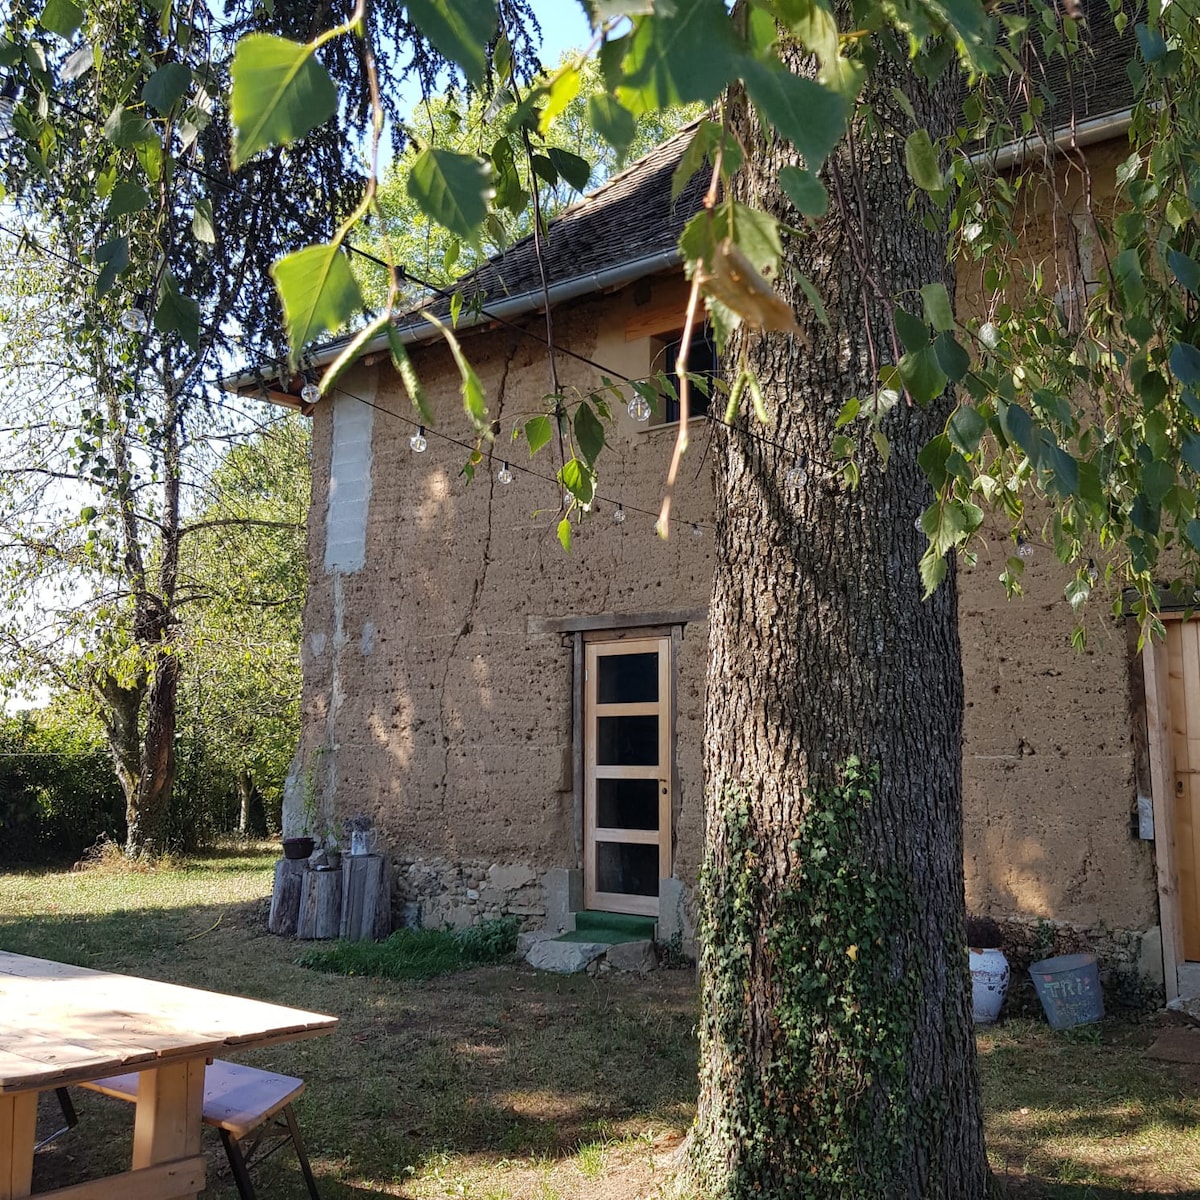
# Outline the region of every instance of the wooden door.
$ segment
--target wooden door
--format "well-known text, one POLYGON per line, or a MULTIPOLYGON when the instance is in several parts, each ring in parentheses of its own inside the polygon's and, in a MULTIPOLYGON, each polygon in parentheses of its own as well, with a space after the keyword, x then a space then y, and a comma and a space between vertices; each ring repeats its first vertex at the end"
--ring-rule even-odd
POLYGON ((657 916, 659 878, 671 875, 671 772, 672 736, 670 638, 656 637, 587 644, 584 707, 585 902, 588 909, 657 916))
POLYGON ((1200 962, 1200 799, 1200 621, 1166 621, 1171 746, 1174 775, 1171 801, 1184 960, 1200 962))

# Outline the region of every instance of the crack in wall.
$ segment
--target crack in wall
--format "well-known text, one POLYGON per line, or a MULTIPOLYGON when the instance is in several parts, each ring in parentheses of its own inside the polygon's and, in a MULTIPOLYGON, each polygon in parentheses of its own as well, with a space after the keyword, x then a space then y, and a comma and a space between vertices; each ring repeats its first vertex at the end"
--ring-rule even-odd
MULTIPOLYGON (((491 562, 493 503, 496 485, 495 475, 491 468, 492 454, 488 455, 488 495, 486 509, 486 519, 481 560, 462 622, 453 637, 446 657, 439 688, 439 718, 443 747, 443 762, 439 788, 441 818, 444 828, 447 820, 447 797, 451 747, 451 739, 448 731, 446 692, 449 675, 463 640, 472 632, 480 598, 486 583, 487 572, 491 562)), ((510 340, 497 387, 497 406, 494 419, 497 423, 502 419, 505 396, 510 371, 518 349, 517 338, 510 340)))

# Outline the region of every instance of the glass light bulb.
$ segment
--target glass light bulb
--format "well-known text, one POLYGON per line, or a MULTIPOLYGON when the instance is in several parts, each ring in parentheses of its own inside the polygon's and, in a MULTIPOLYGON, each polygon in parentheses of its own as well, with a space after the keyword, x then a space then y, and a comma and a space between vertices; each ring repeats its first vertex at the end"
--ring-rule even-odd
POLYGON ((794 463, 787 472, 786 477, 786 482, 789 487, 795 488, 802 487, 806 484, 808 476, 805 467, 799 463, 794 463))
POLYGON ((641 395, 637 393, 629 402, 627 406, 628 413, 636 422, 643 423, 648 421, 651 415, 651 407, 648 401, 641 395))
POLYGON ((1018 538, 1017 555, 1024 560, 1028 560, 1032 558, 1034 554, 1034 546, 1023 538, 1018 538))
POLYGON ((315 404, 321 397, 320 388, 312 382, 308 380, 302 388, 300 393, 302 401, 307 405, 315 404))
POLYGON ((126 310, 120 317, 120 323, 123 329, 134 334, 143 334, 148 330, 149 326, 148 318, 142 308, 136 305, 126 310))
POLYGON ((981 325, 979 331, 979 339, 987 349, 994 350, 999 343, 1000 337, 1000 332, 997 326, 993 323, 989 321, 981 325))
POLYGON ((1094 586, 1097 584, 1099 577, 1099 572, 1093 560, 1089 559, 1087 566, 1087 576, 1091 585, 1094 586))
POLYGON ((691 528, 691 532, 694 539, 699 540, 703 539, 703 531, 699 524, 695 523, 692 523, 691 528))
POLYGON ((914 521, 914 529, 919 533, 924 533, 922 519, 919 515, 914 521))
POLYGON ((410 437, 409 442, 411 450, 415 453, 422 453, 426 451, 427 447, 427 440, 425 436, 425 426, 419 426, 418 432, 410 437))
POLYGON ((622 506, 619 503, 614 511, 612 519, 614 523, 619 525, 624 523, 626 520, 626 514, 622 506))
POLYGON ((503 485, 507 485, 513 482, 514 476, 509 464, 506 460, 496 474, 496 478, 497 482, 503 485))

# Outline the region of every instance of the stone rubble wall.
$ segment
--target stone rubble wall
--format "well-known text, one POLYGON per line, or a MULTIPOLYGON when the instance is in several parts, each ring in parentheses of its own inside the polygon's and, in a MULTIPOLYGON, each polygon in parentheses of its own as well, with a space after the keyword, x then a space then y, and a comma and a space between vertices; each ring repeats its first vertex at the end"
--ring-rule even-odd
POLYGON ((394 861, 393 927, 463 928, 506 916, 518 917, 522 929, 540 929, 546 917, 546 897, 541 875, 526 865, 490 863, 487 859, 452 862, 441 857, 394 861))

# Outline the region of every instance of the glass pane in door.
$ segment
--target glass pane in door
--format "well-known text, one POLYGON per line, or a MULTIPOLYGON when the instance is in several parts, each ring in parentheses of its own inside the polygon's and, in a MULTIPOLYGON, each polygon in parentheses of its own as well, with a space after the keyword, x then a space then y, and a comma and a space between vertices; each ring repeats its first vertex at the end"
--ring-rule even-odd
POLYGON ((609 893, 657 897, 659 889, 659 849, 655 844, 596 842, 597 890, 609 893))
POLYGON ((603 655, 598 658, 597 702, 601 704, 654 703, 659 699, 658 692, 659 670, 657 652, 603 655))
POLYGON ((640 716, 599 716, 597 723, 597 760, 598 765, 631 766, 639 765, 652 766, 657 765, 659 756, 659 719, 657 715, 640 716))
POLYGON ((656 779, 602 779, 597 779, 597 825, 606 828, 622 828, 640 830, 657 830, 659 826, 659 794, 660 782, 656 779))

